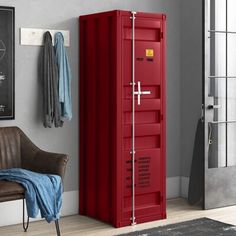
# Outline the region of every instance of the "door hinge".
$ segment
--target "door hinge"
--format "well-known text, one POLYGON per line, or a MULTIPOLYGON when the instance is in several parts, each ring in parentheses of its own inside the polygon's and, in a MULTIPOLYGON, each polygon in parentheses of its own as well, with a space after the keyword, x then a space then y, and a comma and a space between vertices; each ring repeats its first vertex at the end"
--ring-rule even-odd
POLYGON ((162 203, 164 199, 163 196, 160 196, 160 200, 162 203))
POLYGON ((162 14, 162 19, 165 20, 166 20, 167 17, 166 14, 162 14))
POLYGON ((204 122, 204 108, 205 108, 204 104, 202 104, 201 109, 201 121, 204 122))
POLYGON ((164 35, 164 33, 162 31, 160 34, 160 38, 163 39, 164 35))

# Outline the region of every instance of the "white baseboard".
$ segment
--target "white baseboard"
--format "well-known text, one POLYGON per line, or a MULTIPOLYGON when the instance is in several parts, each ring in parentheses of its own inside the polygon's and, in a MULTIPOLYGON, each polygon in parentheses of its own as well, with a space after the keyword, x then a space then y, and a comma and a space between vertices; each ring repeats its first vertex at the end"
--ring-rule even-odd
POLYGON ((188 194, 188 190, 189 178, 187 177, 183 177, 177 176, 175 177, 171 177, 167 178, 167 199, 171 199, 180 197, 187 198, 188 194))
POLYGON ((79 197, 78 190, 76 191, 65 192, 63 195, 63 201, 62 212, 62 216, 66 216, 71 215, 78 214, 78 207, 79 197))
MULTIPOLYGON (((18 200, 16 201, 15 201, 0 203, 0 227, 15 224, 22 223, 22 200, 18 200)), ((167 178, 167 199, 177 198, 178 197, 182 197, 186 198, 188 194, 188 188, 189 178, 187 177, 182 177, 178 176, 176 177, 171 177, 167 178)), ((65 216, 77 214, 78 214, 78 191, 71 191, 69 192, 65 192, 63 195, 63 203, 61 216, 65 216)), ((38 218, 34 219, 30 219, 30 221, 34 221, 41 220, 41 219, 40 215, 38 218)))
POLYGON ((184 198, 188 198, 188 194, 189 182, 189 177, 181 177, 181 183, 180 190, 181 188, 180 194, 181 192, 180 196, 184 198))
MULTIPOLYGON (((16 200, 18 201, 13 201, 0 203, 0 226, 4 226, 22 223, 22 208, 23 208, 22 204, 22 200, 16 200)), ((78 191, 69 191, 71 192, 67 192, 63 193, 63 203, 61 215, 64 216, 76 214, 78 213, 78 191)), ((42 220, 40 216, 35 219, 30 219, 30 221, 33 221, 42 220)))
POLYGON ((167 178, 166 186, 167 192, 167 199, 169 199, 176 198, 180 196, 180 177, 178 176, 176 177, 171 177, 167 178))

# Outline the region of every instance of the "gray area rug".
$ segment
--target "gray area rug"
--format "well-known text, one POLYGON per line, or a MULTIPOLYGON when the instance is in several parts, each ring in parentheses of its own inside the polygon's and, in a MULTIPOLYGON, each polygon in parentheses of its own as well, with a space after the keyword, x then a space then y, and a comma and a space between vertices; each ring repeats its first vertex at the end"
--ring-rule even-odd
POLYGON ((201 218, 199 219, 194 220, 163 226, 149 229, 130 233, 124 234, 122 234, 122 236, 126 236, 124 235, 131 236, 236 236, 236 226, 235 226, 206 218, 201 218))

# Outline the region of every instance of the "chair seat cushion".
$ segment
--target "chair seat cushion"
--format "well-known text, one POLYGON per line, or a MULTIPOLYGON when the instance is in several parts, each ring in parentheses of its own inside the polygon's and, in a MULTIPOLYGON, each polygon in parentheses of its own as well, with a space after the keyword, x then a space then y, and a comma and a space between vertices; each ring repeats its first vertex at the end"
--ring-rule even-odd
POLYGON ((19 184, 14 182, 4 181, 1 180, 0 183, 0 197, 2 197, 14 195, 24 194, 25 191, 23 187, 19 184))

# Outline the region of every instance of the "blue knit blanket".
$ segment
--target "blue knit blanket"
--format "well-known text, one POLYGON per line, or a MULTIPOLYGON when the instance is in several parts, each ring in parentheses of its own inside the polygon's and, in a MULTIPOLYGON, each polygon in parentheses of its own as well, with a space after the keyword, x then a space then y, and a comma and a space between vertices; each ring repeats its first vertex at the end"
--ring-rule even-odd
POLYGON ((59 219, 60 215, 60 211, 62 204, 62 188, 61 177, 57 175, 41 174, 27 170, 19 168, 8 169, 0 170, 0 180, 3 180, 20 183, 25 189, 25 196, 27 208, 28 216, 32 218, 36 218, 40 210, 42 218, 45 218, 48 223, 55 220, 59 219))

